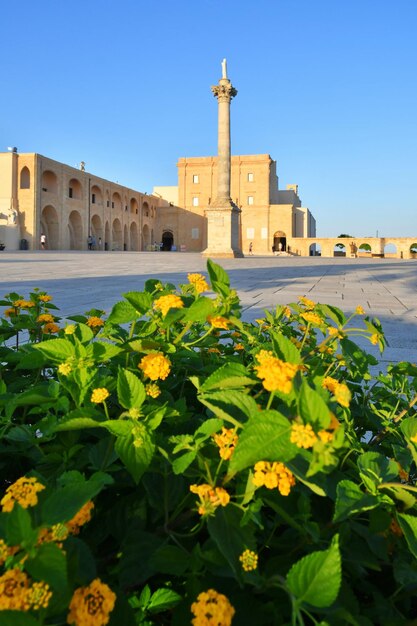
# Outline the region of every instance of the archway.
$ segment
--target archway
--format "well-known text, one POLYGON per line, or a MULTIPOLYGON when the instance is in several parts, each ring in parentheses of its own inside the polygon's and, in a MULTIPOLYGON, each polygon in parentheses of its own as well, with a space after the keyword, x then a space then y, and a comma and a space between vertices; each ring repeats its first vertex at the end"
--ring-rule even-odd
POLYGON ((113 222, 112 229, 112 250, 122 250, 123 248, 122 233, 122 227, 119 219, 116 218, 113 222))
POLYGON ((145 201, 142 206, 142 213, 144 217, 149 217, 149 206, 147 202, 145 201))
POLYGON ((371 245, 368 243, 363 243, 359 245, 358 252, 361 254, 371 255, 371 245))
POLYGON ((150 233, 148 225, 145 224, 143 227, 142 234, 142 249, 144 250, 148 250, 148 246, 150 246, 150 233))
POLYGON ((130 201, 130 213, 133 214, 138 214, 138 209, 139 205, 137 199, 135 198, 131 198, 130 201))
POLYGON ((282 231, 277 231, 274 233, 273 240, 273 252, 282 252, 286 251, 287 248, 286 233, 282 231))
POLYGON ((20 174, 20 189, 29 189, 30 187, 30 171, 28 167, 24 166, 21 171, 20 174))
POLYGON ((319 243, 314 243, 309 245, 309 256, 321 256, 321 244, 319 243))
POLYGON ((345 244, 341 243, 338 243, 334 245, 333 256, 342 257, 346 257, 346 248, 345 244))
POLYGON ((81 216, 79 212, 74 210, 70 213, 68 225, 70 234, 70 250, 82 250, 84 247, 83 229, 81 216))
POLYGON ((42 174, 42 181, 41 183, 42 191, 56 194, 58 190, 58 186, 57 177, 55 173, 49 170, 45 170, 42 174))
POLYGON ((122 200, 120 195, 118 192, 114 192, 112 196, 112 208, 117 210, 121 210, 122 208, 122 200))
POLYGON ((386 243, 384 247, 384 256, 387 257, 396 257, 397 255, 397 246, 393 243, 386 243))
POLYGON ((130 250, 134 251, 138 251, 139 247, 138 235, 138 231, 137 224, 133 222, 130 226, 130 250))
POLYGON ((110 228, 109 223, 107 220, 105 224, 104 244, 104 248, 105 250, 109 250, 111 245, 110 234, 110 228))
POLYGON ((49 205, 42 210, 41 219, 41 230, 46 236, 46 247, 49 249, 59 249, 59 221, 57 212, 53 206, 49 205))
POLYGON ((101 248, 102 250, 103 245, 100 246, 99 238, 100 240, 100 237, 102 242, 103 240, 103 228, 101 219, 99 215, 96 214, 92 217, 91 222, 91 233, 94 237, 95 235, 96 243, 96 249, 100 250, 101 248))
POLYGON ((414 243, 410 246, 409 251, 411 258, 417 258, 417 243, 414 243))
POLYGON ((172 247, 174 243, 174 237, 172 232, 170 231, 164 231, 162 235, 162 250, 165 251, 171 251, 172 247))

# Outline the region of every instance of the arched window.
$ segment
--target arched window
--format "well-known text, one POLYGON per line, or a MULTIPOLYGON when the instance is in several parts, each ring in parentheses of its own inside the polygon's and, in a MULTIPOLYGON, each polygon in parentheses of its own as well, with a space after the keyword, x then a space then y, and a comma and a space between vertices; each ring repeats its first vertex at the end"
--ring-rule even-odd
POLYGON ((23 167, 20 173, 20 189, 29 189, 30 187, 30 172, 27 166, 23 167))

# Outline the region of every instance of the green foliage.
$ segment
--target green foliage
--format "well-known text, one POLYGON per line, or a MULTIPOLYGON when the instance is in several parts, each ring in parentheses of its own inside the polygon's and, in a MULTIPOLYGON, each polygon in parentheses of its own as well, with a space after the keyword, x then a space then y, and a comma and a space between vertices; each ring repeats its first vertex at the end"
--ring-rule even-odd
POLYGON ((190 608, 201 592, 213 589, 226 596, 235 609, 232 625, 357 626, 413 624, 417 610, 417 489, 415 485, 417 458, 417 367, 407 362, 389 366, 385 372, 374 374, 378 361, 355 343, 355 337, 366 337, 382 351, 386 343, 379 320, 366 317, 360 307, 348 318, 339 308, 302 299, 287 306, 279 306, 254 323, 242 322, 239 300, 225 270, 208 260, 208 277, 189 275, 189 283, 177 287, 150 278, 143 292, 129 292, 108 314, 94 309, 62 321, 49 295, 35 289, 26 299, 17 293, 8 294, 0 303, 5 310, 0 322, 0 466, 2 471, 0 526, 0 624, 7 626, 55 626, 65 623, 74 593, 98 579, 116 599, 108 626, 176 626, 192 622, 190 608), (53 594, 43 606, 23 602, 22 586, 11 604, 2 582, 24 576, 29 590, 42 582, 53 594))

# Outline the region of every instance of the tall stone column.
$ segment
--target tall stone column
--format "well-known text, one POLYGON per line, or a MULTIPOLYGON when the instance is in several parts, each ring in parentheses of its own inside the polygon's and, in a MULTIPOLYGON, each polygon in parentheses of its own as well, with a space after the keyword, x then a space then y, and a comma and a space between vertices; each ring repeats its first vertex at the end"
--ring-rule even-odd
POLYGON ((217 195, 209 208, 204 211, 207 222, 207 247, 203 252, 203 256, 210 257, 243 257, 240 242, 240 210, 232 201, 230 192, 231 174, 231 144, 230 121, 230 102, 237 94, 237 90, 232 86, 231 81, 227 78, 226 63, 225 58, 222 63, 222 77, 217 85, 210 87, 218 102, 218 151, 217 174, 217 195))

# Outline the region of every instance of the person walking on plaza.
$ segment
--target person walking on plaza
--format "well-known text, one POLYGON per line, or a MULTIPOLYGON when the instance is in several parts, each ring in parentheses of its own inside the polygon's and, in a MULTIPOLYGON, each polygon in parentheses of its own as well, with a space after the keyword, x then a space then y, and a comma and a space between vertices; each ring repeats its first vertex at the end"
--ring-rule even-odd
POLYGON ((253 255, 253 242, 250 242, 249 247, 249 255, 253 255))
POLYGON ((41 249, 45 249, 46 247, 46 236, 42 231, 40 238, 41 249))
POLYGON ((92 237, 90 234, 87 239, 88 249, 89 250, 93 249, 92 248, 92 237))

